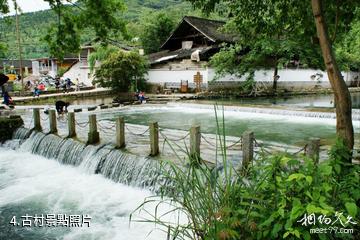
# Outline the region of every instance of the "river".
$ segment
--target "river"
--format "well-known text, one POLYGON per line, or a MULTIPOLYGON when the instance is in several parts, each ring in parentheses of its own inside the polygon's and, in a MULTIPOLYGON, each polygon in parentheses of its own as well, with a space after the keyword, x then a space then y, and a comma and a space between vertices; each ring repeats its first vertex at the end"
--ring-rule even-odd
MULTIPOLYGON (((116 151, 108 145, 86 146, 71 140, 63 140, 55 136, 38 133, 25 140, 12 140, 0 148, 0 239, 18 240, 47 239, 67 239, 71 240, 86 239, 127 239, 131 240, 142 239, 166 239, 166 234, 152 224, 137 222, 129 222, 130 213, 145 200, 166 183, 159 174, 155 161, 147 159, 145 154, 140 154, 148 150, 138 146, 135 151, 143 156, 137 157, 133 154, 116 151), (22 227, 23 215, 32 218, 36 215, 59 214, 60 218, 67 216, 90 216, 90 226, 74 227, 22 227)), ((130 106, 89 112, 85 111, 76 114, 77 121, 85 123, 90 113, 96 114, 99 120, 108 120, 109 124, 114 122, 117 116, 123 116, 126 122, 131 124, 146 125, 151 121, 157 121, 161 127, 176 135, 184 134, 192 125, 199 124, 203 133, 216 134, 217 128, 214 106, 216 102, 226 107, 218 106, 218 121, 222 123, 224 118, 226 134, 237 138, 246 130, 253 130, 257 139, 267 142, 289 145, 302 146, 311 137, 320 137, 323 144, 329 145, 335 141, 335 120, 330 96, 308 96, 285 99, 268 100, 259 99, 183 102, 155 105, 146 104, 138 106, 130 106)), ((110 97, 105 99, 79 100, 72 102, 71 109, 112 102, 110 97)), ((360 131, 359 94, 354 94, 354 125, 356 134, 360 131)), ((32 112, 23 107, 17 107, 24 118, 26 128, 31 126, 32 112)), ((66 136, 66 121, 59 122, 59 135, 66 136)), ((79 139, 85 141, 87 136, 87 129, 77 129, 79 139)), ((104 140, 113 141, 113 133, 99 133, 104 140)), ((137 219, 150 218, 146 211, 135 213, 137 219)), ((148 205, 148 211, 153 213, 156 205, 148 205)), ((45 119, 41 122, 45 130, 49 127, 45 119)), ((162 206, 158 211, 164 212, 170 209, 162 206)), ((42 118, 47 118, 43 113, 42 118)))

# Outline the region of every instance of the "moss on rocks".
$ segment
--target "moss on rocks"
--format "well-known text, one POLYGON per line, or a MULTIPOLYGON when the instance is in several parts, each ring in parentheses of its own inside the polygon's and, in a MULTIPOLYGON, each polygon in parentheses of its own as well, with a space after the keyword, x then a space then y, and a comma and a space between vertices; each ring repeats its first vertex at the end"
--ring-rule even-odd
POLYGON ((0 142, 3 142, 7 140, 12 139, 13 134, 17 128, 21 127, 24 123, 21 117, 17 115, 12 115, 14 116, 4 117, 0 117, 0 142))

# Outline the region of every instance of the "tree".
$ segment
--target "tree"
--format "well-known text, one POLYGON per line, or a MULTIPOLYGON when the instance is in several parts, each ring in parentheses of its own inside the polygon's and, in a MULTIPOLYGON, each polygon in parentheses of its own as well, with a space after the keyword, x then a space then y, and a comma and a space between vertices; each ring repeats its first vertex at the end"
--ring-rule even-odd
MULTIPOLYGON (((62 59, 66 53, 74 53, 80 51, 80 42, 81 32, 89 28, 93 30, 97 38, 101 40, 105 40, 112 34, 117 34, 121 33, 123 36, 127 36, 125 26, 125 22, 119 13, 123 13, 125 10, 125 6, 122 0, 68 0, 64 1, 60 0, 43 0, 49 3, 51 8, 57 15, 57 23, 52 25, 49 29, 47 35, 43 37, 49 46, 51 55, 62 59), (73 5, 70 7, 66 4, 73 5)), ((9 13, 9 8, 7 0, 0 0, 0 13, 9 13)))
POLYGON ((92 72, 94 71, 97 64, 97 63, 101 62, 100 63, 107 59, 112 55, 110 54, 116 53, 120 49, 116 47, 111 45, 105 45, 107 46, 102 45, 98 45, 96 46, 95 47, 95 51, 90 54, 89 59, 89 63, 90 71, 92 72))
POLYGON ((252 72, 258 68, 273 63, 275 70, 280 61, 297 59, 309 65, 326 68, 335 97, 337 121, 336 129, 338 137, 344 140, 349 149, 353 149, 354 139, 351 112, 351 103, 350 94, 341 75, 331 46, 347 33, 349 25, 353 19, 356 8, 360 6, 360 2, 348 0, 340 1, 327 1, 326 5, 322 6, 322 0, 303 1, 293 0, 275 0, 263 1, 241 0, 236 1, 226 0, 189 0, 196 7, 200 8, 207 13, 214 11, 221 5, 226 7, 229 20, 224 29, 237 35, 237 41, 235 45, 228 47, 229 51, 225 48, 220 54, 214 58, 216 63, 225 52, 229 57, 227 63, 220 65, 220 72, 235 72, 241 75, 247 72, 252 72), (322 55, 323 64, 317 56, 319 51, 317 42, 319 42, 322 55))
POLYGON ((128 92, 132 87, 136 88, 144 84, 145 80, 144 76, 147 72, 148 68, 148 64, 146 60, 136 52, 127 52, 120 50, 116 52, 111 54, 105 61, 101 63, 100 67, 96 70, 95 75, 95 82, 99 84, 102 87, 109 87, 116 93, 124 92, 128 92))
POLYGON ((340 138, 344 140, 349 149, 352 149, 354 144, 354 132, 352 122, 352 106, 350 93, 342 76, 338 66, 336 60, 335 56, 333 52, 332 45, 329 35, 326 23, 324 16, 324 12, 323 5, 321 0, 312 0, 311 2, 313 13, 315 19, 316 27, 319 39, 323 57, 330 83, 334 91, 336 108, 337 124, 337 134, 340 138))
POLYGON ((142 45, 146 53, 150 53, 157 52, 173 30, 175 26, 175 22, 173 18, 163 12, 147 14, 142 18, 140 23, 142 27, 142 31, 140 37, 142 45))
POLYGON ((343 39, 336 47, 336 55, 343 69, 355 71, 360 71, 360 9, 357 9, 356 14, 356 19, 351 23, 349 32, 345 35, 343 39))

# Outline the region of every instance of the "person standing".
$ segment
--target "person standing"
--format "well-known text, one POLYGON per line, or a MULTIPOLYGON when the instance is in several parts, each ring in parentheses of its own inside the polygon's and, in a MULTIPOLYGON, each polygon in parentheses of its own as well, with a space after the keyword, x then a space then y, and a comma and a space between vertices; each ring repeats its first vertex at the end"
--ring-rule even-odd
POLYGON ((68 79, 67 77, 66 82, 66 90, 68 93, 71 87, 72 83, 69 77, 68 79))
POLYGON ((78 78, 76 78, 74 82, 76 88, 75 89, 76 91, 80 91, 80 83, 78 78))
POLYGON ((40 91, 37 85, 35 85, 34 89, 34 93, 33 97, 37 97, 35 96, 39 97, 40 93, 40 91))
POLYGON ((5 91, 3 95, 4 99, 4 104, 8 106, 11 104, 12 104, 12 99, 7 91, 6 92, 5 91))
POLYGON ((60 79, 58 76, 55 80, 55 84, 56 92, 58 92, 60 87, 60 79))

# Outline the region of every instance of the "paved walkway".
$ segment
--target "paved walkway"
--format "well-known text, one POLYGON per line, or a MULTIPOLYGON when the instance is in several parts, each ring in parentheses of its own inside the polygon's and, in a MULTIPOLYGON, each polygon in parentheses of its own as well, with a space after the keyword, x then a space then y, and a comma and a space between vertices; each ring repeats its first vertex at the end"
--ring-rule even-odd
POLYGON ((110 94, 110 89, 104 88, 96 88, 96 89, 80 91, 77 91, 65 93, 61 92, 62 93, 43 94, 42 94, 38 97, 29 96, 23 97, 12 97, 13 101, 16 102, 24 102, 31 101, 35 99, 48 99, 54 97, 73 96, 82 96, 80 97, 86 96, 90 96, 95 93, 104 93, 109 92, 110 94))

